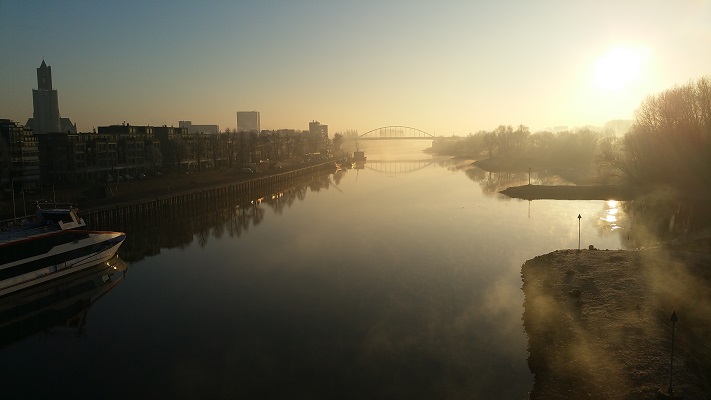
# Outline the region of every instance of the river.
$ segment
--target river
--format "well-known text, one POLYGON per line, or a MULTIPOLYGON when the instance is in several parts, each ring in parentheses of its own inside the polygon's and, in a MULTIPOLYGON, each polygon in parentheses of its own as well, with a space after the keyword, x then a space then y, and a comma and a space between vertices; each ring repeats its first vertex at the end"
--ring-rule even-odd
MULTIPOLYGON (((118 285, 85 309, 78 330, 62 326, 46 327, 0 347, 0 380, 5 398, 43 398, 60 394, 66 398, 471 398, 525 399, 533 380, 527 365, 527 338, 521 322, 523 297, 520 269, 525 260, 559 249, 593 246, 600 249, 626 248, 625 214, 617 201, 514 201, 496 192, 509 185, 528 183, 528 174, 488 174, 468 161, 426 154, 420 149, 430 143, 415 141, 360 142, 368 160, 362 169, 339 171, 244 205, 212 211, 186 210, 180 216, 158 216, 131 230, 119 253, 129 266, 118 285)), ((532 183, 559 182, 555 176, 531 175, 532 183)))

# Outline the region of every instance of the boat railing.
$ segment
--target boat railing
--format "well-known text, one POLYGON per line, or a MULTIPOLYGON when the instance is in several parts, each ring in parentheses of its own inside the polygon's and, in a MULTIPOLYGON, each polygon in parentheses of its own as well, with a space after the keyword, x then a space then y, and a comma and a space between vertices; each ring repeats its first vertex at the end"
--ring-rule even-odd
POLYGON ((52 201, 40 200, 35 203, 38 209, 64 209, 69 210, 77 208, 74 203, 66 202, 60 202, 52 201))
POLYGON ((41 233, 47 230, 47 227, 39 224, 39 220, 35 214, 23 217, 10 219, 0 221, 0 243, 7 242, 41 233))

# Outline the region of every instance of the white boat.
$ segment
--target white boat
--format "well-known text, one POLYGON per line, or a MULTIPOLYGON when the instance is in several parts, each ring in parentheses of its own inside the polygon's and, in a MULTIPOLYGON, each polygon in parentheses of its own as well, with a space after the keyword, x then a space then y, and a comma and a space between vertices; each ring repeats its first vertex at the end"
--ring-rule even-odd
POLYGON ((31 218, 25 218, 20 221, 13 220, 3 226, 0 231, 0 297, 4 295, 73 273, 108 260, 114 256, 126 237, 125 233, 120 232, 88 230, 83 219, 78 216, 76 208, 70 205, 62 206, 55 205, 51 207, 39 206, 35 216, 31 218))

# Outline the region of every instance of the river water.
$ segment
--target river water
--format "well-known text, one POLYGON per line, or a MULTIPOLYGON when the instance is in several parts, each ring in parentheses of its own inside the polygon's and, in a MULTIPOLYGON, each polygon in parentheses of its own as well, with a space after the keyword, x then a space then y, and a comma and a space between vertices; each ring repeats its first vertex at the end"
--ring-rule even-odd
MULTIPOLYGON (((368 160, 364 167, 330 174, 243 206, 206 213, 186 211, 187 217, 161 216, 133 229, 119 253, 129 266, 114 289, 83 309, 78 330, 64 326, 42 327, 0 347, 0 381, 5 397, 45 398, 61 393, 63 398, 477 398, 524 399, 534 380, 527 366, 527 338, 521 322, 523 297, 520 267, 528 259, 557 249, 570 248, 592 245, 601 249, 625 248, 624 214, 619 203, 599 201, 516 201, 496 193, 507 186, 528 183, 528 174, 489 174, 471 165, 471 161, 423 154, 423 141, 360 142, 368 160)), ((556 177, 532 174, 532 183, 560 182, 556 177)))

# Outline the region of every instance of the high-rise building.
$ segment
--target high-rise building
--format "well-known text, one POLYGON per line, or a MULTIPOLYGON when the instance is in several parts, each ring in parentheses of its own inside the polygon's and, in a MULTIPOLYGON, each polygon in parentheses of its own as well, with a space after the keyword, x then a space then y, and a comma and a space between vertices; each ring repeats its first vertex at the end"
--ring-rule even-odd
POLYGON ((261 132, 260 125, 260 113, 257 111, 247 111, 243 112, 237 112, 237 132, 247 132, 256 131, 257 133, 261 132))
POLYGON ((58 103, 58 96, 57 91, 53 89, 52 82, 51 67, 47 65, 43 59, 41 66, 37 70, 37 79, 38 89, 33 90, 33 104, 34 108, 33 115, 33 129, 36 134, 42 134, 50 132, 60 132, 60 117, 58 103))
POLYGON ((309 132, 313 134, 317 134, 322 136, 324 139, 328 139, 328 125, 325 125, 321 124, 317 121, 313 121, 309 123, 309 132))
POLYGON ((61 118, 59 112, 57 91, 53 89, 51 69, 43 60, 41 65, 37 70, 37 75, 38 89, 33 89, 33 117, 28 120, 26 126, 31 127, 35 134, 42 134, 52 132, 65 132, 76 133, 76 125, 72 123, 69 118, 61 118))

